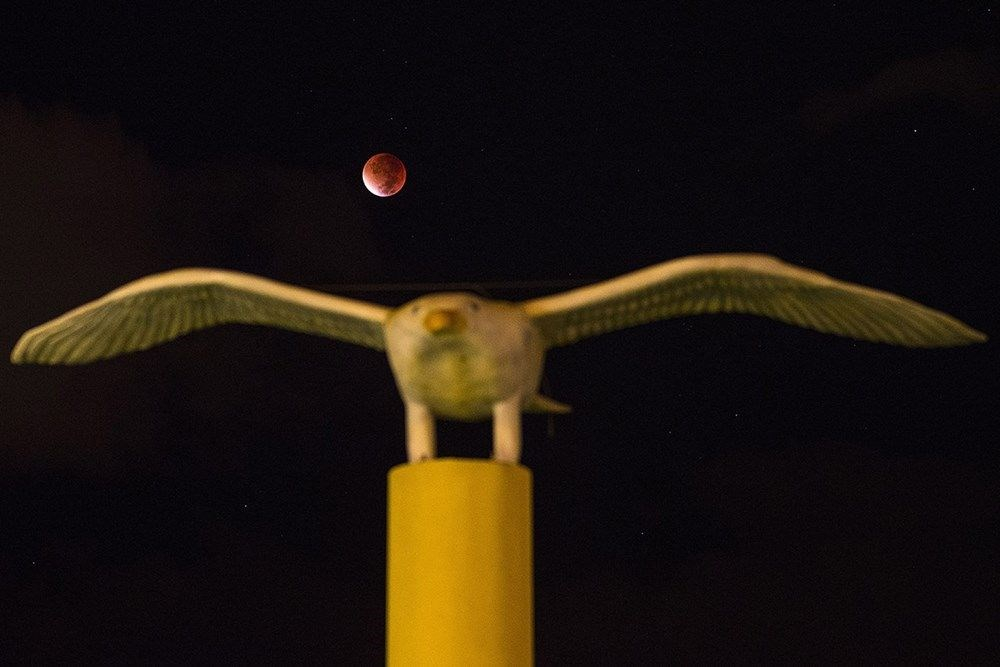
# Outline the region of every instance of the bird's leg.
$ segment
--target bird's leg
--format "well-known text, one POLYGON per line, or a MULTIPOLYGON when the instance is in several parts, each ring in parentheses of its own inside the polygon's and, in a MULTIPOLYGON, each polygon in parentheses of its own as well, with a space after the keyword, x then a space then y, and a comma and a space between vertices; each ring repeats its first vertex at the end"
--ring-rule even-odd
POLYGON ((406 423, 406 445, 409 463, 412 463, 434 458, 436 451, 434 418, 427 406, 411 401, 405 401, 406 423))
POLYGON ((521 449, 521 396, 517 394, 493 405, 493 432, 494 436, 493 453, 493 460, 510 463, 517 463, 520 457, 521 449))

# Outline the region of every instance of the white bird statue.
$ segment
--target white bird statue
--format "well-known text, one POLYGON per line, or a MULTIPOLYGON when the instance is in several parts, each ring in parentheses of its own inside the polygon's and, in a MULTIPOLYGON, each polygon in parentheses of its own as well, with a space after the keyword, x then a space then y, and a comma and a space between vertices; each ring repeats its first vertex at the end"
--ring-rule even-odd
POLYGON ((493 459, 517 463, 521 450, 521 411, 568 412, 570 407, 538 394, 545 350, 592 336, 656 320, 705 313, 749 313, 832 334, 910 347, 950 347, 985 341, 987 336, 946 314, 891 293, 838 280, 764 254, 711 254, 678 258, 599 283, 558 294, 517 303, 486 299, 470 293, 427 294, 395 309, 284 284, 253 275, 218 269, 186 268, 143 277, 24 333, 12 351, 13 363, 81 364, 149 348, 195 330, 228 323, 265 325, 328 337, 385 351, 405 406, 407 454, 411 463, 435 457, 435 417, 468 421, 493 419, 493 459))

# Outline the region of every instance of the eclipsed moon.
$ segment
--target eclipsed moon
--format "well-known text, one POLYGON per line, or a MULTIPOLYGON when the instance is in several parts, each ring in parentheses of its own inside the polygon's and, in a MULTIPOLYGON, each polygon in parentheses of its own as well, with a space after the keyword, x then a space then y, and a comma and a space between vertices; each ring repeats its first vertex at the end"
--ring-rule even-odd
POLYGON ((362 179, 367 189, 373 194, 380 197, 387 197, 398 193, 405 183, 406 179, 406 169, 401 160, 391 153, 378 153, 367 160, 362 170, 362 179))

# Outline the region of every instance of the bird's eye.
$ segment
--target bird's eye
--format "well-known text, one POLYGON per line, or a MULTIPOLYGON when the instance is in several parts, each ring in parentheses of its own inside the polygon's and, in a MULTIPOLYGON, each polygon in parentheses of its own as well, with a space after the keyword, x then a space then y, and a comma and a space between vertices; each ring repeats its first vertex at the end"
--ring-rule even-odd
POLYGON ((479 310, 480 306, 479 302, 474 301, 470 301, 469 303, 469 307, 471 311, 475 312, 479 310))
POLYGON ((419 312, 421 306, 417 305, 413 305, 411 308, 411 312, 414 316, 415 315, 419 312))

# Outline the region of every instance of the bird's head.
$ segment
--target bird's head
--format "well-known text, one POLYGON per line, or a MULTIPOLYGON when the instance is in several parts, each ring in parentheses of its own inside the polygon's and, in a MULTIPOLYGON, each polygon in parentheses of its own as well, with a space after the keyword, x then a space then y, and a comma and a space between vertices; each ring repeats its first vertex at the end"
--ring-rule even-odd
POLYGON ((434 339, 444 339, 473 334, 481 327, 484 311, 489 309, 489 301, 470 293, 439 293, 420 297, 396 309, 391 316, 391 327, 408 331, 410 335, 434 339))
POLYGON ((522 340, 525 330, 530 327, 519 307, 511 303, 484 298, 472 293, 452 292, 425 295, 396 308, 392 313, 387 324, 387 333, 422 340, 429 344, 449 344, 462 340, 471 344, 475 341, 487 342, 492 345, 503 344, 508 340, 514 342, 522 340))

